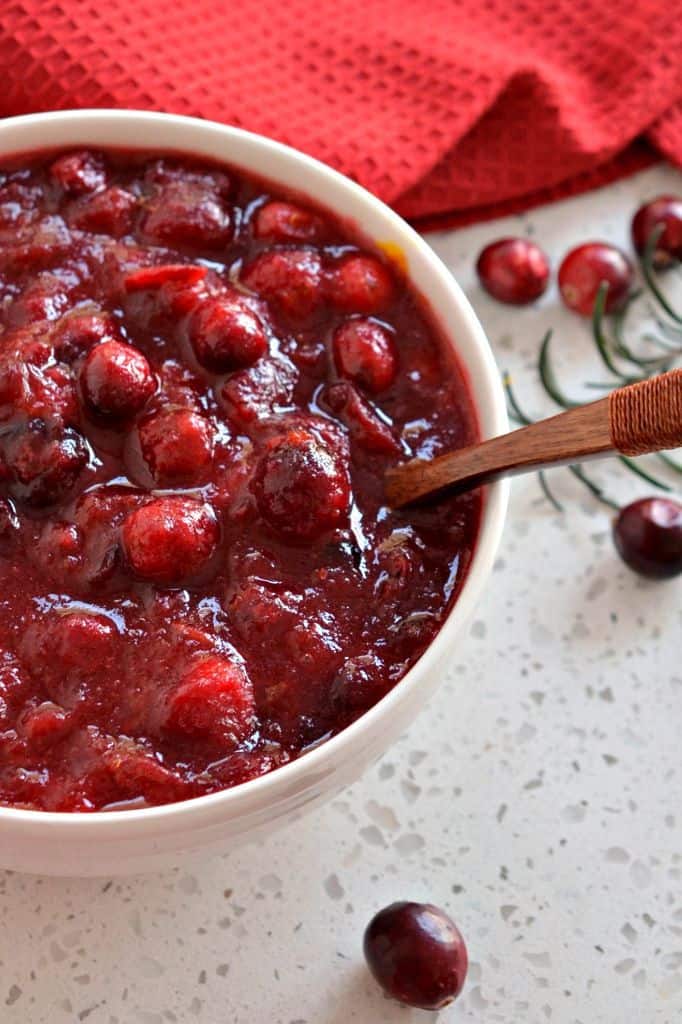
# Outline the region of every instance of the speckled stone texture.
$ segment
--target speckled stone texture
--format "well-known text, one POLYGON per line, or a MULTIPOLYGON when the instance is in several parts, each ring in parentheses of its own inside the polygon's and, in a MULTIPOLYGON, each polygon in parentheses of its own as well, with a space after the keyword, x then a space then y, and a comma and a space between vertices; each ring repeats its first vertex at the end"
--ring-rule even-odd
MULTIPOLYGON (((361 932, 374 911, 394 898, 427 899, 449 908, 467 939, 472 965, 465 993, 438 1021, 484 1024, 677 1024, 682 1018, 682 814, 680 792, 682 583, 652 584, 638 580, 615 558, 610 539, 610 515, 561 469, 550 477, 568 512, 562 518, 542 499, 535 478, 517 480, 504 544, 485 598, 454 654, 447 682, 405 737, 357 784, 325 809, 259 846, 206 862, 194 861, 164 875, 120 881, 67 881, 0 875, 0 1021, 4 1024, 362 1024, 416 1024, 434 1016, 402 1009, 382 998, 361 963, 361 932)), ((537 385, 534 363, 544 328, 554 324, 557 365, 565 384, 604 377, 582 322, 558 308, 555 288, 532 310, 510 310, 483 296, 474 280, 473 261, 482 244, 502 234, 532 232, 547 248, 555 264, 570 245, 590 237, 626 243, 630 212, 646 197, 682 189, 679 173, 655 168, 607 189, 517 218, 431 238, 468 291, 487 328, 501 366, 513 370, 519 399, 535 415, 552 411, 537 385)), ((648 488, 612 466, 591 471, 622 499, 648 493, 648 488)))

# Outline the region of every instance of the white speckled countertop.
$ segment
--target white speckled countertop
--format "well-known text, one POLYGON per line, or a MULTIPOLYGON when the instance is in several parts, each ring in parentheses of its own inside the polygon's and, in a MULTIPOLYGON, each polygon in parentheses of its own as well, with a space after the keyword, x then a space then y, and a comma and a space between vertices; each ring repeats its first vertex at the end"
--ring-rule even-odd
MULTIPOLYGON (((448 680, 406 736, 361 781, 326 808, 262 844, 216 860, 191 862, 168 874, 124 880, 63 881, 0 873, 0 1023, 19 1024, 388 1024, 433 1021, 435 1015, 403 1009, 383 998, 363 969, 361 932, 374 910, 395 899, 425 899, 448 907, 466 937, 472 963, 464 995, 438 1021, 502 1024, 677 1024, 682 1018, 682 809, 680 802, 682 581, 649 585, 625 570, 611 548, 609 514, 561 469, 550 477, 567 510, 561 517, 542 499, 534 477, 516 481, 505 540, 485 601, 453 656, 448 680)), ((572 243, 600 236, 625 245, 630 213, 642 199, 664 191, 680 191, 681 175, 656 167, 607 189, 499 222, 432 236, 431 241, 469 293, 493 344, 500 365, 513 370, 519 399, 535 414, 548 413, 533 366, 545 327, 556 326, 555 349, 565 384, 602 376, 583 325, 558 307, 555 287, 536 309, 513 311, 484 297, 474 281, 473 258, 484 243, 505 234, 532 232, 556 261, 572 243)), ((619 471, 600 467, 591 471, 621 497, 648 494, 646 486, 619 471)))

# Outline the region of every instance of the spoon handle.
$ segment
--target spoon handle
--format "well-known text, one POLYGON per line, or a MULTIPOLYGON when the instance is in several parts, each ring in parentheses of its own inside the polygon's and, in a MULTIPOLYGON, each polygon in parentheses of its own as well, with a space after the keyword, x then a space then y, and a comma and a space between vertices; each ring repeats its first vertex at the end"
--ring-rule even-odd
POLYGON ((580 406, 498 437, 427 460, 415 459, 386 471, 385 489, 390 505, 398 507, 448 487, 456 486, 462 489, 479 485, 500 476, 525 472, 553 465, 578 462, 616 451, 626 455, 638 455, 682 446, 682 368, 614 391, 600 400, 580 406))

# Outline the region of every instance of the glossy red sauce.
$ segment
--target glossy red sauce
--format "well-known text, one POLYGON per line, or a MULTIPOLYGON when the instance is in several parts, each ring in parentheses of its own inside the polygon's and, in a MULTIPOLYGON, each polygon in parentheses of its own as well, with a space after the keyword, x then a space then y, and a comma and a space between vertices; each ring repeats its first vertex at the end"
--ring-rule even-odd
POLYGON ((381 483, 385 467, 409 455, 428 455, 477 438, 475 415, 463 376, 421 302, 397 272, 335 219, 239 172, 171 156, 79 153, 37 155, 5 164, 0 180, 0 804, 77 812, 158 804, 221 790, 274 769, 350 723, 391 689, 434 638, 466 575, 480 522, 480 494, 450 499, 432 507, 392 513, 385 505, 381 483))

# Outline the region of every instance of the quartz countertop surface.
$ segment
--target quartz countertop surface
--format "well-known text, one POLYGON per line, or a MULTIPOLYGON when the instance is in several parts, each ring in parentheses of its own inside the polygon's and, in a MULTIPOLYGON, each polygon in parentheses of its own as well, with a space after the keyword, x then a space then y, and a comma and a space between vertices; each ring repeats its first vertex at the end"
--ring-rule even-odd
MULTIPOLYGON (((8 1024, 413 1024, 435 1020, 434 1015, 402 1008, 382 997, 362 964, 363 929, 374 911, 396 899, 426 900, 447 907, 466 937, 472 965, 459 1001, 436 1018, 445 1024, 675 1024, 682 1019, 682 807, 680 803, 682 580, 653 584, 635 577, 616 557, 610 538, 611 514, 563 469, 548 478, 565 511, 559 515, 543 497, 534 476, 515 480, 505 536, 484 600, 452 655, 445 683, 407 733, 362 779, 328 806, 259 844, 212 860, 193 859, 168 873, 127 879, 63 880, 0 873, 0 1022, 8 1024)), ((631 213, 644 198, 681 190, 682 176, 670 168, 656 167, 601 190, 504 220, 428 236, 466 290, 487 331, 500 367, 512 372, 518 400, 535 416, 553 411, 539 386, 535 362, 543 332, 551 325, 558 377, 580 397, 582 381, 605 379, 583 322, 560 308, 555 286, 529 310, 500 306, 480 292, 473 270, 477 253, 486 242, 508 234, 532 234, 557 262, 577 242, 601 237, 626 246, 631 213)), ((652 491, 612 462, 589 470, 608 492, 625 501, 652 491)))

